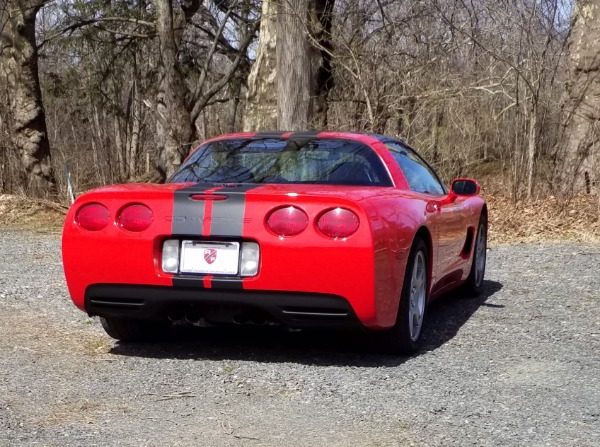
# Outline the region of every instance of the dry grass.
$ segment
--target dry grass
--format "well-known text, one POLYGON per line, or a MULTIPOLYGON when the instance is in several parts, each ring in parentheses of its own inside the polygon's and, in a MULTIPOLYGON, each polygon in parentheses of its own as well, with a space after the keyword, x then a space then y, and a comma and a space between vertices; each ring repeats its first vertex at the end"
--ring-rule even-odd
POLYGON ((9 315, 0 315, 0 325, 10 330, 0 330, 0 350, 20 350, 27 351, 39 356, 54 356, 60 354, 68 354, 76 351, 90 359, 102 359, 111 358, 112 341, 107 336, 91 332, 85 328, 85 324, 57 327, 44 315, 31 311, 13 309, 9 315), (10 322, 19 321, 17 325, 10 322), (32 332, 31 328, 37 329, 32 332))
POLYGON ((556 241, 600 242, 600 204, 598 196, 588 195, 581 195, 566 203, 552 196, 548 198, 514 203, 513 201, 504 197, 494 196, 485 197, 489 205, 490 237, 490 243, 508 243, 556 241))
POLYGON ((62 205, 53 202, 42 200, 36 200, 20 196, 4 194, 0 194, 0 228, 23 229, 35 230, 42 232, 55 232, 61 230, 66 213, 68 209, 62 205))
POLYGON ((91 401, 87 399, 81 399, 70 401, 62 401, 50 404, 44 415, 37 418, 32 418, 31 423, 35 426, 61 426, 84 422, 89 425, 94 425, 103 419, 110 417, 119 417, 120 415, 129 414, 134 411, 134 406, 118 404, 110 404, 104 401, 91 401))
MULTIPOLYGON (((490 224, 490 240, 492 244, 567 240, 586 242, 600 242, 600 198, 592 195, 585 195, 577 197, 567 204, 552 196, 548 198, 515 203, 507 197, 496 195, 486 195, 489 206, 490 224)), ((58 232, 62 227, 67 208, 55 203, 28 199, 23 197, 7 195, 0 195, 0 228, 24 229, 42 232, 58 232)))

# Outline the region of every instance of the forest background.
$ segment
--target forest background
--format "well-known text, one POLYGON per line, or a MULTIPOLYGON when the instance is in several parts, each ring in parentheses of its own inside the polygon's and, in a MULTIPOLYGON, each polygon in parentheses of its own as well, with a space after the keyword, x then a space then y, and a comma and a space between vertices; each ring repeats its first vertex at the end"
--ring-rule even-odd
MULTIPOLYGON (((567 204, 576 196, 597 197, 599 184, 600 62, 600 0, 226 0, 0 0, 0 193, 67 201, 65 167, 70 171, 76 193, 104 184, 137 181, 163 181, 199 142, 217 134, 248 130, 301 130, 324 129, 382 133, 406 140, 431 162, 446 182, 457 176, 479 177, 486 193, 509 198, 511 202, 562 197, 558 202, 567 204)), ((596 218, 600 212, 600 202, 594 198, 596 218)))

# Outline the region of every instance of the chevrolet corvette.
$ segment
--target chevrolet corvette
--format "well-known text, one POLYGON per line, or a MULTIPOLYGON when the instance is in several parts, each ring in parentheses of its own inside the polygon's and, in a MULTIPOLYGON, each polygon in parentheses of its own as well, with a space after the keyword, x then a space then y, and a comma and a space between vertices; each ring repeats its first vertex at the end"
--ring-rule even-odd
POLYGON ((448 190, 428 163, 403 141, 378 135, 338 132, 267 132, 224 135, 203 143, 192 152, 166 184, 127 184, 102 187, 81 195, 71 207, 65 221, 62 243, 63 263, 69 292, 75 305, 91 316, 98 316, 107 334, 123 342, 155 340, 176 322, 205 326, 233 324, 269 325, 293 328, 358 328, 372 334, 377 343, 388 352, 408 354, 421 348, 428 303, 449 290, 461 287, 464 293, 477 294, 481 290, 486 266, 488 209, 475 179, 458 178, 448 190))

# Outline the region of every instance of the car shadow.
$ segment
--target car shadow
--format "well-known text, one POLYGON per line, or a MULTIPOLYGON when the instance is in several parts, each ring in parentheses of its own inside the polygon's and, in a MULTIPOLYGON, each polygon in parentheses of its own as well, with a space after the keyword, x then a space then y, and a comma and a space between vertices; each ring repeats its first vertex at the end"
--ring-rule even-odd
POLYGON ((502 289, 503 285, 495 281, 484 281, 482 293, 477 297, 470 297, 466 296, 459 290, 450 292, 432 303, 427 310, 427 326, 423 336, 424 347, 420 354, 434 350, 452 339, 460 329, 472 316, 481 306, 500 309, 505 305, 488 303, 488 299, 502 289))
MULTIPOLYGON (((344 331, 308 330, 293 332, 275 327, 228 327, 198 328, 185 326, 174 329, 168 341, 157 343, 125 343, 117 342, 109 352, 115 355, 161 359, 165 358, 184 360, 241 360, 268 363, 295 363, 320 366, 392 367, 402 364, 412 357, 388 355, 377 353, 373 340, 360 331, 344 331)), ((424 349, 413 356, 417 356, 433 350, 451 340, 480 306, 504 307, 487 303, 487 300, 502 288, 502 284, 492 281, 485 281, 482 294, 476 298, 466 298, 456 291, 435 301, 428 309, 427 324, 424 334, 424 349)))

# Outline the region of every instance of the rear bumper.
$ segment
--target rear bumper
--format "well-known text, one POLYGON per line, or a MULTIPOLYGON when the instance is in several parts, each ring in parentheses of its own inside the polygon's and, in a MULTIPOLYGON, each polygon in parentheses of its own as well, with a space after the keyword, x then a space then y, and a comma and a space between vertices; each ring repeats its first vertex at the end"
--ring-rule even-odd
POLYGON ((250 316, 296 328, 323 327, 358 327, 362 326, 348 301, 341 296, 325 294, 231 289, 200 289, 194 288, 108 284, 97 284, 86 287, 84 302, 85 311, 89 314, 107 317, 161 320, 173 316, 193 315, 217 323, 234 323, 250 316))

